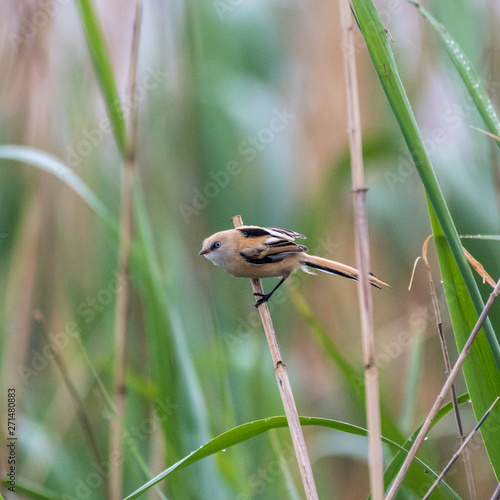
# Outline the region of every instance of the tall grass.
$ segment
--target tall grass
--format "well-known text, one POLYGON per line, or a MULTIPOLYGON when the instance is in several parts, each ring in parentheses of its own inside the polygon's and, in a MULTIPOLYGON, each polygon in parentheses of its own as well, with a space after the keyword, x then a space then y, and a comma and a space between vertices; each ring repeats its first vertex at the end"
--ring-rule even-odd
MULTIPOLYGON (((13 386, 17 392, 17 493, 24 498, 108 498, 111 470, 122 470, 121 496, 159 498, 296 498, 300 481, 249 283, 231 277, 196 256, 203 237, 230 226, 230 216, 240 212, 246 223, 290 227, 307 235, 310 252, 354 265, 351 197, 339 38, 329 39, 338 7, 322 3, 323 12, 291 5, 212 3, 146 4, 139 46, 135 95, 129 105, 125 97, 134 15, 131 5, 77 1, 47 13, 34 4, 21 13, 7 7, 0 29, 9 48, 1 57, 10 71, 1 76, 0 153, 0 261, 2 308, 1 352, 2 390, 13 386), (127 277, 119 274, 120 223, 130 107, 137 115, 136 176, 133 188, 133 227, 127 277), (113 396, 115 306, 125 281, 131 289, 126 314, 125 387, 122 417, 117 417, 113 396), (109 445, 112 422, 120 418, 121 452, 109 445), (51 354, 54 350, 67 370, 66 380, 51 354), (50 78, 36 79, 43 61, 50 78), (34 18, 47 20, 27 35, 34 18)), ((425 276, 417 274, 412 292, 406 291, 413 261, 431 229, 443 286, 438 292, 447 336, 456 340, 451 362, 461 350, 491 289, 470 271, 457 234, 498 234, 497 189, 491 179, 489 139, 468 127, 469 123, 494 133, 496 94, 488 96, 478 50, 468 53, 465 33, 446 31, 420 6, 381 7, 387 33, 370 1, 353 0, 354 11, 373 63, 365 56, 360 33, 355 38, 360 79, 372 272, 391 284, 392 291, 374 294, 375 360, 379 373, 385 488, 393 481, 445 378, 425 276), (411 64, 418 44, 427 44, 417 67, 411 64), (413 333, 419 331, 422 353, 414 356, 413 333), (434 98, 445 84, 449 101, 434 98)), ((297 274, 270 304, 298 406, 320 498, 358 499, 369 495, 363 372, 355 284, 324 276, 312 278, 297 274)), ((456 382, 466 432, 471 430, 499 392, 498 309, 494 307, 464 366, 464 379, 456 382)), ((421 498, 453 454, 456 439, 450 402, 435 415, 429 435, 403 482, 400 498, 421 498)), ((496 407, 469 448, 478 499, 491 497, 499 465, 496 407)), ((500 262, 497 241, 467 240, 466 247, 496 280, 500 262)), ((467 484, 457 463, 432 498, 465 498, 467 484)), ((498 18, 498 12, 463 1, 481 20, 498 18)), ((484 30, 474 46, 486 47, 496 34, 484 30)), ((442 11, 440 21, 459 30, 459 11, 447 20, 442 11)))

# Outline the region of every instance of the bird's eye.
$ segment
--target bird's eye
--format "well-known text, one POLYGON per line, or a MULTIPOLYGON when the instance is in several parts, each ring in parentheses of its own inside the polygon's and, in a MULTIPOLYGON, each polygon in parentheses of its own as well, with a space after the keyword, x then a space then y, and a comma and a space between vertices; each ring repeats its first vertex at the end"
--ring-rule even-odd
POLYGON ((212 244, 211 248, 213 249, 217 249, 221 246, 221 242, 220 241, 216 241, 216 242, 212 244))

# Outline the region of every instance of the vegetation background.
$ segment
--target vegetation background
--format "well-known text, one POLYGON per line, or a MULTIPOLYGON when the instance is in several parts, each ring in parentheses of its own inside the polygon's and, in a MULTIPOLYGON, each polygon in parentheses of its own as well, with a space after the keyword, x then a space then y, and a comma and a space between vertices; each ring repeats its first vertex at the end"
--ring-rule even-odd
MULTIPOLYGON (((230 217, 240 213, 247 224, 290 228, 305 234, 310 252, 354 265, 352 202, 340 29, 337 2, 180 1, 145 2, 140 38, 136 91, 131 105, 138 115, 136 182, 146 210, 136 212, 134 238, 150 229, 147 251, 133 254, 139 264, 130 269, 131 296, 127 317, 125 443, 119 460, 124 470, 123 491, 126 495, 215 436, 245 422, 283 414, 271 361, 247 280, 235 280, 197 255, 205 236, 232 227, 230 217), (150 251, 157 257, 154 279, 141 274, 150 251), (156 304, 154 281, 161 282, 166 307, 156 304)), ((113 390, 115 301, 121 286, 116 235, 64 182, 32 166, 2 160, 0 168, 1 390, 14 386, 17 394, 17 495, 6 498, 107 498, 112 413, 107 397, 113 390), (70 380, 80 402, 67 389, 70 380)), ((356 35, 373 272, 393 287, 373 294, 382 403, 401 434, 407 438, 424 419, 446 376, 424 266, 417 267, 411 291, 407 291, 413 264, 431 230, 422 185, 369 58, 362 36, 356 35)), ((72 168, 119 221, 122 162, 85 39, 81 18, 73 2, 24 0, 0 6, 0 143, 31 146, 52 153, 72 168)), ((485 127, 463 84, 431 28, 411 4, 397 0, 376 2, 390 35, 400 73, 459 234, 499 234, 500 176, 498 152, 492 140, 470 126, 485 127)), ((328 418, 365 426, 365 416, 352 382, 346 381, 320 333, 325 331, 346 360, 362 375, 362 356, 356 285, 343 279, 298 274, 272 300, 271 309, 300 414, 328 418), (302 299, 306 301, 315 321, 305 314, 302 299)), ((149 498, 300 498, 301 488, 287 428, 268 432, 172 474, 149 498)), ((495 107, 499 107, 498 3, 490 1, 443 0, 426 4, 467 53, 483 78, 495 107)), ((304 429, 320 498, 359 499, 369 495, 365 438, 313 427, 304 429)), ((108 48, 123 108, 136 2, 95 2, 108 48)), ((432 468, 440 472, 456 448, 456 424, 451 413, 438 424, 422 450, 432 468)), ((470 446, 477 498, 489 498, 497 482, 479 437, 470 446)), ((498 241, 464 240, 464 245, 495 279, 500 270, 498 241)), ((457 356, 434 252, 430 254, 451 358, 457 356)), ((447 476, 448 483, 465 498, 468 492, 461 462, 447 476)), ((471 431, 476 419, 466 403, 461 409, 466 431, 471 431)), ((498 305, 490 315, 494 328, 500 322, 498 305)), ((492 290, 477 277, 483 299, 492 290)), ((457 393, 467 392, 463 380, 457 381, 457 393)))

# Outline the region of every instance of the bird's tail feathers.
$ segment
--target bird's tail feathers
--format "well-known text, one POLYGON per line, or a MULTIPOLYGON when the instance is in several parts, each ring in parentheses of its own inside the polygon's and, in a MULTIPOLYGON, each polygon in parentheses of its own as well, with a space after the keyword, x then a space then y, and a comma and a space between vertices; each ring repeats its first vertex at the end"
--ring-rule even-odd
MULTIPOLYGON (((341 263, 320 257, 305 254, 301 263, 305 266, 322 271, 327 273, 336 275, 357 281, 359 276, 359 272, 357 269, 341 263)), ((384 286, 390 286, 370 273, 370 281, 373 286, 380 289, 384 286)))

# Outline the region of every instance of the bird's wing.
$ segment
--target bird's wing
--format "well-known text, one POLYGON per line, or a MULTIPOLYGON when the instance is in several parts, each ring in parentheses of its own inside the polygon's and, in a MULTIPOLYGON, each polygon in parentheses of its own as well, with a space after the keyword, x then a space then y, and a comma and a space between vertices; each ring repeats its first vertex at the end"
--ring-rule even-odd
POLYGON ((278 240, 284 240, 292 242, 297 238, 306 239, 304 235, 293 231, 279 228, 268 227, 250 226, 240 226, 237 230, 241 232, 245 237, 250 238, 258 238, 263 237, 270 238, 274 238, 278 240))
POLYGON ((247 245, 239 252, 250 264, 261 265, 267 263, 280 261, 295 253, 308 251, 306 246, 294 243, 294 238, 306 238, 302 234, 291 231, 278 228, 261 227, 253 226, 243 226, 237 229, 249 240, 255 239, 254 245, 247 245))

